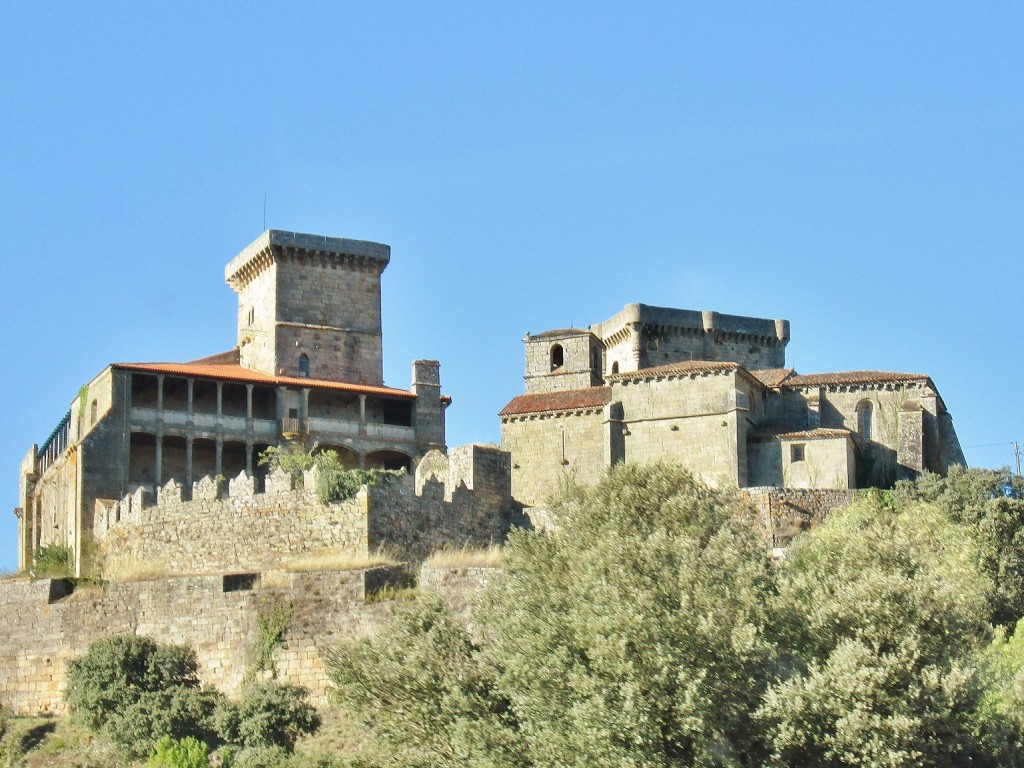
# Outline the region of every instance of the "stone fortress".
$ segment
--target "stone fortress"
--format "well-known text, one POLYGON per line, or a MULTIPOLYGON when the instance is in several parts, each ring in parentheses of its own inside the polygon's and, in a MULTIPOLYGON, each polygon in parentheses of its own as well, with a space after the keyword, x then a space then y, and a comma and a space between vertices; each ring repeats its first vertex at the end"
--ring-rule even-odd
POLYGON ((560 329, 526 337, 526 393, 511 400, 501 411, 501 445, 512 457, 512 491, 515 498, 528 506, 541 505, 555 493, 567 472, 579 482, 592 483, 614 462, 677 461, 709 483, 748 487, 846 489, 889 485, 896 479, 911 478, 925 470, 939 473, 964 460, 949 414, 931 379, 923 374, 865 371, 801 375, 785 365, 785 349, 790 337, 789 322, 631 304, 608 320, 585 329, 560 329))
MULTIPOLYGON (((322 702, 327 681, 319 649, 333 637, 374 627, 385 613, 371 596, 383 586, 404 584, 410 569, 316 570, 295 565, 317 552, 366 556, 382 548, 414 565, 440 549, 500 544, 511 525, 544 519, 543 507, 567 476, 590 483, 617 461, 677 460, 711 483, 739 485, 763 512, 774 545, 785 544, 778 520, 816 517, 848 499, 853 490, 964 462, 950 417, 932 381, 925 375, 866 371, 801 376, 785 366, 788 322, 631 304, 603 324, 526 336, 526 392, 501 410, 502 445, 445 446, 445 408, 437 361, 415 360, 409 390, 388 387, 382 379, 381 276, 391 257, 388 245, 269 229, 226 266, 225 278, 238 297, 238 345, 231 351, 186 363, 114 363, 82 388, 53 433, 22 460, 19 491, 19 569, 29 573, 39 549, 59 545, 72 552, 75 575, 127 573, 143 563, 161 578, 115 579, 99 590, 79 589, 75 579, 13 579, 0 582, 0 602, 11 625, 0 650, 0 701, 21 713, 61 711, 64 663, 98 637, 121 631, 196 647, 204 680, 234 694, 241 686, 260 613, 269 601, 285 602, 296 615, 274 660, 279 678, 309 686, 322 702), (301 475, 267 473, 258 458, 267 447, 286 444, 333 449, 347 467, 410 470, 394 481, 365 486, 352 500, 324 505, 316 496, 316 468, 301 475)), ((458 604, 463 587, 487 577, 479 573, 443 574, 420 569, 420 587, 436 583, 458 604)))

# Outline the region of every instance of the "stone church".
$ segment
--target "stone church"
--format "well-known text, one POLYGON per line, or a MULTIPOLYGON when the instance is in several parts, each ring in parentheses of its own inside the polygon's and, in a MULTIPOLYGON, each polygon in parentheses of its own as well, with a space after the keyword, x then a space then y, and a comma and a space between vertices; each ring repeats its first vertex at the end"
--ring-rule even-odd
POLYGON ((512 495, 527 506, 543 506, 570 475, 576 482, 591 483, 615 462, 678 461, 709 483, 753 487, 848 489, 888 485, 926 470, 939 473, 964 460, 949 413, 932 380, 924 374, 871 371, 799 374, 785 364, 785 349, 791 335, 787 321, 631 304, 610 319, 584 329, 559 329, 525 337, 525 394, 513 398, 501 411, 501 447, 512 454, 512 495))

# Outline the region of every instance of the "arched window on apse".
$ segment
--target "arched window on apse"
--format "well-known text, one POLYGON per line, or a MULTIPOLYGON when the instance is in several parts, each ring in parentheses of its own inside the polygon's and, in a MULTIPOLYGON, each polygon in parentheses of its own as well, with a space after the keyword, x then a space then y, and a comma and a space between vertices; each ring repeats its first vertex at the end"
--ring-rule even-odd
POLYGON ((310 368, 309 357, 304 353, 299 356, 299 377, 310 377, 310 368))
POLYGON ((871 401, 862 401, 857 408, 857 426, 858 432, 862 440, 867 441, 872 439, 873 415, 873 407, 871 401))
POLYGON ((564 366, 564 352, 561 345, 556 344, 551 347, 550 356, 550 365, 552 372, 564 366))

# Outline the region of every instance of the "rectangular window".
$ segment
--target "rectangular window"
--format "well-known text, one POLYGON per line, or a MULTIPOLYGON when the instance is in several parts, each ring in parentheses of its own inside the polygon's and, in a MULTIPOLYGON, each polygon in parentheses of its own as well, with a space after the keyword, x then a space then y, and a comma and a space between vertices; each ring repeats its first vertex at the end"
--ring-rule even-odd
POLYGON ((790 456, 791 462, 802 462, 805 458, 805 444, 790 444, 790 456))
POLYGON ((256 587, 259 581, 259 573, 241 573, 239 574, 227 574, 223 576, 222 585, 222 591, 225 593, 243 591, 251 591, 256 587))

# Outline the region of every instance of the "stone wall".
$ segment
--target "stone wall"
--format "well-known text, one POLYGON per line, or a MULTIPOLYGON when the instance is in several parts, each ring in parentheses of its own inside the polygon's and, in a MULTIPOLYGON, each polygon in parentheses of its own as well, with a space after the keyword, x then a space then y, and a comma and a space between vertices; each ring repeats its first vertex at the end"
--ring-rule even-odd
POLYGON ((817 526, 831 511, 848 504, 856 497, 858 491, 850 489, 781 488, 761 487, 741 489, 741 493, 752 502, 759 512, 766 534, 770 548, 780 555, 789 546, 796 535, 817 526))
POLYGON ((613 401, 621 401, 624 415, 624 451, 626 462, 647 463, 659 460, 677 461, 704 481, 713 484, 742 484, 746 477, 739 477, 740 470, 736 394, 739 383, 734 371, 723 374, 695 374, 685 380, 667 379, 644 381, 625 380, 613 383, 613 401))
POLYGON ((159 642, 185 644, 196 650, 201 680, 232 696, 238 695, 245 672, 252 667, 254 646, 259 635, 257 616, 277 608, 290 616, 282 645, 274 651, 273 661, 278 680, 308 687, 316 704, 326 704, 327 676, 322 652, 342 637, 364 633, 378 626, 387 614, 387 604, 365 600, 379 586, 402 578, 394 569, 296 573, 268 572, 230 576, 200 576, 111 584, 104 588, 80 587, 68 594, 73 583, 60 580, 0 580, 0 606, 6 626, 0 659, 0 703, 21 715, 62 712, 67 661, 82 654, 92 641, 118 633, 152 637, 159 642))
POLYGON ((229 495, 220 496, 221 485, 207 478, 194 484, 193 501, 181 501, 181 488, 171 479, 158 493, 158 503, 152 504, 144 489, 111 507, 97 510, 96 533, 105 574, 124 575, 144 571, 177 574, 214 573, 280 567, 302 556, 325 551, 343 551, 358 555, 367 553, 367 494, 364 490, 345 503, 322 505, 316 497, 314 475, 307 473, 306 483, 311 490, 290 488, 291 476, 269 476, 266 493, 254 493, 254 480, 243 473, 230 483, 229 495))
POLYGON ((95 531, 106 574, 129 574, 144 570, 177 574, 197 574, 284 567, 309 554, 345 552, 359 556, 380 549, 419 562, 431 552, 445 547, 484 546, 503 541, 512 511, 508 454, 495 447, 471 445, 453 448, 449 455, 433 450, 420 462, 416 476, 384 478, 342 503, 323 504, 316 498, 316 469, 296 479, 285 473, 272 473, 266 480, 265 492, 257 493, 255 480, 244 472, 226 484, 206 478, 194 484, 191 501, 182 501, 182 488, 172 479, 158 491, 155 505, 143 488, 117 502, 97 503, 95 531))
POLYGON ((448 608, 455 614, 468 619, 478 593, 501 571, 496 567, 439 567, 431 568, 423 567, 420 571, 419 586, 422 591, 439 594, 448 608))
POLYGON ((520 415, 503 418, 501 427, 502 448, 516 458, 511 469, 513 497, 529 507, 544 504, 557 493, 567 478, 572 477, 576 482, 589 485, 598 481, 606 469, 607 420, 603 406, 566 411, 558 411, 520 415))

